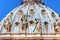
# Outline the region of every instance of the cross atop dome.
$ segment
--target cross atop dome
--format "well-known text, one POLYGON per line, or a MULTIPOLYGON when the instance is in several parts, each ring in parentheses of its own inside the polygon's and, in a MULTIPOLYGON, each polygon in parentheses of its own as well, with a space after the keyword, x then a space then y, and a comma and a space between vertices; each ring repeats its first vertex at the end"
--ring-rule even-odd
POLYGON ((23 2, 27 1, 29 0, 23 0, 23 2))
POLYGON ((40 2, 42 0, 23 0, 23 2, 28 1, 37 1, 35 2, 39 1, 40 2))
POLYGON ((43 4, 42 1, 43 0, 23 0, 24 3, 30 2, 34 2, 38 4, 41 3, 39 4, 43 4))

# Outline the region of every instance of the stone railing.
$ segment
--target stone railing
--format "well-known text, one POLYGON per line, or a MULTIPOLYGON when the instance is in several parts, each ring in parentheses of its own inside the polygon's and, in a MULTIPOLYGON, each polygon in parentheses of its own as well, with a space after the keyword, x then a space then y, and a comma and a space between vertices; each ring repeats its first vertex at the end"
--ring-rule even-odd
POLYGON ((43 34, 39 33, 33 33, 35 34, 29 33, 22 33, 18 34, 14 33, 16 34, 12 33, 8 33, 4 34, 0 34, 0 39, 4 38, 5 39, 9 39, 13 38, 14 39, 60 39, 60 33, 55 34, 57 33, 41 33, 43 34))

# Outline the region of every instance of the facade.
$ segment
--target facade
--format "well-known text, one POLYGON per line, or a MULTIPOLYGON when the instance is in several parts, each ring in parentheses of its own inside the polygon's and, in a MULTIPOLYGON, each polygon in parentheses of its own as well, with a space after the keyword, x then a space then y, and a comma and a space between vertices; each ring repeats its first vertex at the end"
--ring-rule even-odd
POLYGON ((28 40, 32 39, 41 40, 39 39, 44 40, 58 40, 60 37, 59 33, 60 35, 60 16, 58 14, 48 7, 44 5, 43 4, 41 1, 42 0, 23 0, 23 4, 19 6, 14 9, 5 17, 4 18, 0 23, 0 39, 2 40, 6 39, 6 40, 10 39, 8 40, 15 40, 13 39, 17 40, 20 39, 18 40, 27 39, 25 40, 29 39, 28 40))

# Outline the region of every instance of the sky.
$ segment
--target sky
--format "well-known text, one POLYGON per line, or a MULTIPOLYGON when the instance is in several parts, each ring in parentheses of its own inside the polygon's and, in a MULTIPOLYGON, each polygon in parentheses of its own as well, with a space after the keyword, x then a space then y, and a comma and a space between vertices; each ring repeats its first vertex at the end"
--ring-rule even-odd
MULTIPOLYGON (((22 4, 21 3, 24 1, 20 0, 0 0, 0 21, 12 10, 18 6, 22 4)), ((60 15, 60 0, 43 0, 41 1, 45 3, 44 4, 52 9, 57 13, 60 15)))

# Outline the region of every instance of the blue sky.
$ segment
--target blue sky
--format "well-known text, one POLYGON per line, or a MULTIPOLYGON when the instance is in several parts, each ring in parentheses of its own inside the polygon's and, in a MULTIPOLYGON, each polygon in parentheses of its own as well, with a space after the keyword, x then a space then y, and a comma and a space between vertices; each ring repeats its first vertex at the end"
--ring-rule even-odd
MULTIPOLYGON (((0 21, 13 9, 18 6, 19 6, 22 1, 23 0, 0 0, 0 21)), ((47 6, 54 10, 56 12, 60 15, 60 0, 42 0, 45 4, 47 6)))

